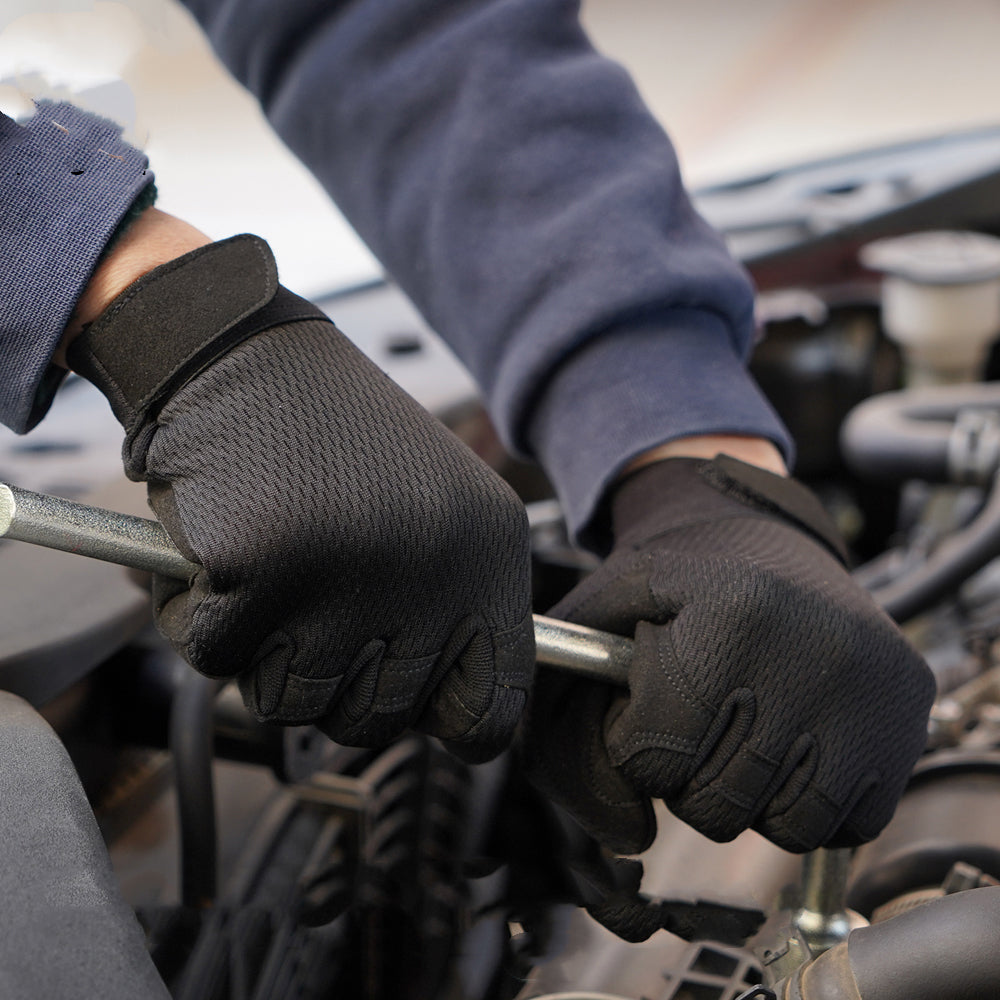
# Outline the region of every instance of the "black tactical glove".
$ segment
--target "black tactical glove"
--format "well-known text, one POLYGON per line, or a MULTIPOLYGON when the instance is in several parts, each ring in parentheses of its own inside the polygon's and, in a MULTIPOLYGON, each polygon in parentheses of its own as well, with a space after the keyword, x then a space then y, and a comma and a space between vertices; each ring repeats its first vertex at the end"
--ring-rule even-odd
POLYGON ((246 702, 259 719, 294 724, 315 722, 337 741, 357 745, 382 745, 410 726, 442 738, 469 760, 488 759, 506 745, 523 709, 533 670, 527 526, 522 506, 504 482, 355 348, 317 309, 278 286, 273 259, 264 241, 247 236, 204 247, 159 268, 129 287, 70 348, 70 365, 101 387, 127 431, 123 455, 128 476, 148 483, 150 503, 178 547, 203 568, 185 583, 158 578, 153 585, 158 626, 193 667, 210 676, 237 676, 246 702))
POLYGON ((656 832, 650 798, 661 798, 676 815, 709 837, 723 842, 752 827, 786 850, 803 851, 824 844, 848 846, 874 837, 888 821, 926 737, 927 714, 935 692, 932 675, 917 653, 844 569, 838 536, 815 497, 799 484, 724 456, 712 461, 674 458, 644 468, 625 480, 612 499, 614 547, 606 562, 552 610, 553 615, 636 638, 627 692, 542 671, 537 680, 524 737, 525 762, 534 781, 605 845, 624 854, 647 848, 656 832))

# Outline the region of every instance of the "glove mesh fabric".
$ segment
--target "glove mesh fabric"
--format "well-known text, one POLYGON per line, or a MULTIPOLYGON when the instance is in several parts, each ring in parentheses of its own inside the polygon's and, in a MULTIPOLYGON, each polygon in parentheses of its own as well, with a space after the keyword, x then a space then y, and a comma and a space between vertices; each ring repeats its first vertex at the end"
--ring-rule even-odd
MULTIPOLYGON (((128 435, 125 452, 127 474, 148 483, 150 504, 184 554, 203 567, 189 582, 156 580, 153 597, 159 626, 190 663, 210 676, 238 676, 243 695, 258 718, 292 724, 315 722, 337 741, 358 745, 383 745, 411 725, 442 738, 471 760, 492 756, 506 744, 522 712, 533 668, 526 517, 514 493, 489 468, 367 359, 324 317, 277 323, 240 341, 186 379, 157 371, 142 383, 180 386, 140 411, 128 435)), ((171 323, 142 307, 152 280, 106 313, 73 356, 92 348, 109 355, 128 343, 130 321, 171 323)), ((162 278, 187 288, 182 313, 194 315, 191 296, 225 293, 203 279, 216 273, 212 255, 197 252, 162 278)), ((87 370, 111 398, 116 386, 100 382, 108 367, 91 360, 87 370)), ((198 365, 208 356, 199 335, 198 365)))
POLYGON ((662 798, 675 814, 715 840, 728 840, 751 826, 784 848, 802 852, 822 844, 854 844, 874 837, 888 821, 926 738, 926 717, 935 690, 931 673, 892 623, 853 580, 832 551, 835 535, 817 503, 801 485, 728 460, 672 459, 641 471, 623 484, 613 502, 616 545, 607 561, 553 610, 552 614, 636 638, 627 695, 542 672, 537 685, 524 747, 534 779, 607 845, 627 853, 645 849, 655 830, 649 799, 662 798))

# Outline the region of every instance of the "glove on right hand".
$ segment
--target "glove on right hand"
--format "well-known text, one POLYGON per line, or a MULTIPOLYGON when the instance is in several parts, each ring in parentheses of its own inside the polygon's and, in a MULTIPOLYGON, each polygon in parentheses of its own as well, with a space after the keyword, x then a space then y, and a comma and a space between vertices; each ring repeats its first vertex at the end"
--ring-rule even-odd
POLYGON ((675 814, 714 840, 726 841, 751 826, 785 849, 802 852, 824 844, 850 845, 872 838, 886 825, 926 739, 927 714, 935 691, 931 673, 892 622, 848 575, 839 556, 835 529, 814 497, 799 484, 726 457, 710 461, 674 458, 644 468, 622 483, 611 502, 615 545, 608 560, 552 610, 552 615, 636 638, 627 695, 591 681, 573 680, 542 670, 537 680, 525 731, 524 754, 530 777, 541 789, 574 814, 587 830, 613 850, 631 854, 647 848, 655 832, 650 798, 662 798, 675 814))
POLYGON ((104 390, 128 432, 124 451, 128 475, 149 484, 150 504, 183 554, 202 567, 189 582, 155 580, 154 595, 159 627, 192 665, 210 676, 238 676, 245 700, 260 719, 293 724, 314 722, 340 743, 382 746, 410 726, 440 737, 469 760, 493 756, 505 746, 520 718, 534 667, 526 516, 511 488, 352 345, 318 310, 280 287, 267 244, 253 237, 239 237, 192 252, 146 275, 123 293, 70 347, 70 363, 104 390))

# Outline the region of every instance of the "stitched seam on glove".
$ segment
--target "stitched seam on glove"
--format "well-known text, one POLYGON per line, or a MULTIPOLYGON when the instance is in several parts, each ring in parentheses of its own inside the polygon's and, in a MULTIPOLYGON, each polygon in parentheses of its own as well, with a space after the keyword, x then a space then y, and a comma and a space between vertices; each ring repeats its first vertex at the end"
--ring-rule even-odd
MULTIPOLYGON (((819 804, 827 808, 831 815, 837 815, 846 811, 847 807, 831 797, 821 788, 810 782, 808 794, 815 799, 819 800, 819 804)), ((779 820, 786 818, 788 814, 796 811, 799 806, 799 802, 794 802, 780 812, 771 814, 768 819, 779 820)), ((874 772, 870 772, 873 776, 877 776, 874 772)))
MULTIPOLYGON (((719 706, 711 704, 698 694, 677 666, 683 662, 683 658, 676 647, 674 633, 667 628, 666 642, 658 645, 658 661, 666 676, 670 677, 674 689, 687 704, 694 709, 702 711, 711 718, 718 714, 719 706), (664 645, 669 646, 671 657, 671 664, 666 661, 664 645)), ((651 592, 651 598, 655 600, 651 592)))
POLYGON ((847 553, 838 530, 818 500, 797 481, 771 473, 728 456, 722 455, 701 466, 698 471, 703 480, 725 495, 771 514, 777 514, 798 529, 805 532, 818 542, 843 564, 847 564, 847 553))
MULTIPOLYGON (((409 675, 425 672, 430 676, 439 654, 433 654, 428 656, 401 660, 389 658, 382 660, 379 668, 380 680, 383 674, 395 675, 397 677, 404 678, 409 675)), ((379 695, 377 683, 370 710, 379 713, 416 709, 425 699, 418 693, 408 692, 386 699, 384 695, 379 695)))
POLYGON ((495 720, 498 714, 498 709, 504 699, 511 696, 508 692, 514 692, 513 696, 521 699, 521 705, 518 715, 520 715, 526 701, 527 695, 523 689, 518 688, 494 686, 493 692, 489 703, 487 707, 469 728, 458 735, 448 737, 449 742, 466 742, 474 739, 479 732, 495 725, 495 720))
POLYGON ((274 709, 263 714, 263 718, 274 721, 310 722, 326 713, 332 700, 336 697, 343 679, 342 675, 325 678, 309 678, 290 672, 285 675, 282 692, 277 705, 274 709), (289 702, 294 702, 294 707, 289 707, 289 702), (308 704, 300 704, 303 699, 308 704))
MULTIPOLYGON (((530 615, 530 610, 519 623, 493 637, 493 645, 496 653, 517 650, 519 646, 530 644, 534 646, 533 630, 526 626, 530 615)), ((530 687, 533 674, 533 670, 529 668, 527 672, 515 668, 498 670, 494 669, 495 682, 501 686, 523 689, 530 687)), ((534 657, 525 651, 522 660, 533 667, 534 657)))
POLYGON ((736 807, 741 812, 749 814, 765 792, 766 788, 757 798, 750 798, 739 794, 729 786, 718 787, 714 784, 708 784, 698 790, 685 795, 686 804, 694 805, 709 801, 724 801, 736 807))

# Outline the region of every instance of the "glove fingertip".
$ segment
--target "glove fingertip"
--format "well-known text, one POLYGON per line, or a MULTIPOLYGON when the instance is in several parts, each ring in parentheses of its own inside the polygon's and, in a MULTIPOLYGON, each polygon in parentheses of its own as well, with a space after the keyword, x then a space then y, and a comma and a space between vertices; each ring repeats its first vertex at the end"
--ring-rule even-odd
POLYGON ((652 801, 644 797, 638 797, 631 803, 603 809, 582 826, 608 850, 619 855, 640 855, 651 847, 656 837, 657 825, 652 801))
POLYGON ((525 707, 527 696, 524 691, 511 688, 498 689, 493 707, 474 729, 460 739, 442 740, 443 745, 458 758, 469 764, 479 764, 492 760, 509 747, 525 707))

